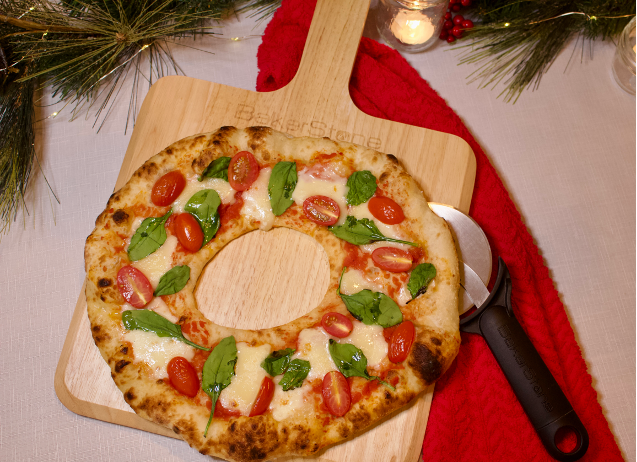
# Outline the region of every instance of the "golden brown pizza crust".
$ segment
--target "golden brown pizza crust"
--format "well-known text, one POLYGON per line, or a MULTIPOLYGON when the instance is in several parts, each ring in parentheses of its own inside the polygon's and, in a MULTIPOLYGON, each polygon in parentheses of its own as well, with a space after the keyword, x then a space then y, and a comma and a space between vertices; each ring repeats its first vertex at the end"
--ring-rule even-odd
MULTIPOLYGON (((236 461, 252 461, 292 455, 311 455, 325 447, 352 437, 407 404, 445 372, 457 354, 460 343, 458 327, 458 262, 453 241, 445 222, 430 211, 422 191, 396 158, 354 144, 314 138, 293 138, 266 127, 223 127, 215 132, 192 136, 178 141, 144 163, 125 186, 111 196, 105 209, 97 219, 95 229, 86 241, 85 254, 87 278, 86 294, 93 337, 127 403, 141 416, 171 429, 201 453, 236 461), (379 189, 401 205, 406 217, 403 228, 407 230, 411 241, 419 244, 438 271, 434 282, 426 292, 408 305, 417 334, 411 353, 402 366, 387 372, 385 380, 396 384, 396 392, 381 385, 355 404, 343 418, 327 417, 316 412, 301 414, 279 422, 268 413, 255 417, 233 417, 213 420, 207 438, 202 437, 210 411, 194 399, 179 394, 164 380, 155 380, 144 362, 136 361, 132 345, 124 340, 121 312, 124 301, 117 288, 117 271, 129 263, 126 249, 134 220, 139 217, 163 216, 171 207, 156 207, 150 200, 150 192, 156 180, 169 171, 179 169, 186 177, 201 173, 215 158, 232 155, 243 150, 251 151, 260 164, 272 166, 283 159, 310 164, 318 154, 342 153, 332 162, 341 162, 343 171, 369 170, 377 177, 379 189)), ((274 227, 288 227, 310 235, 325 248, 330 264, 330 285, 324 300, 310 313, 286 325, 259 331, 248 331, 215 325, 198 311, 193 294, 198 278, 206 263, 226 244, 241 235, 259 228, 261 223, 240 216, 225 224, 215 238, 196 253, 176 253, 173 265, 190 265, 191 277, 185 288, 176 294, 162 297, 180 324, 200 320, 205 323, 211 347, 230 335, 253 346, 269 343, 273 351, 294 344, 299 331, 317 324, 325 312, 333 311, 348 313, 336 290, 343 267, 345 243, 323 227, 297 219, 287 212, 275 219, 274 227)))

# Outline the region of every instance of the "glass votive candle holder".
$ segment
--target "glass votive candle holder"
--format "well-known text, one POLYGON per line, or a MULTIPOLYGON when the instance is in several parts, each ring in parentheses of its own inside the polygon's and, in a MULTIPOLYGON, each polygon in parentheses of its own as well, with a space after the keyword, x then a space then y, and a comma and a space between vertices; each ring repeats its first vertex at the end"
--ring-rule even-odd
POLYGON ((440 34, 448 0, 426 0, 420 1, 398 0, 380 0, 376 11, 378 32, 388 45, 399 51, 413 53, 424 51, 434 43, 440 34))
POLYGON ((612 69, 614 77, 620 87, 629 93, 635 95, 636 91, 636 29, 635 18, 634 16, 624 29, 620 35, 618 43, 613 60, 612 69))

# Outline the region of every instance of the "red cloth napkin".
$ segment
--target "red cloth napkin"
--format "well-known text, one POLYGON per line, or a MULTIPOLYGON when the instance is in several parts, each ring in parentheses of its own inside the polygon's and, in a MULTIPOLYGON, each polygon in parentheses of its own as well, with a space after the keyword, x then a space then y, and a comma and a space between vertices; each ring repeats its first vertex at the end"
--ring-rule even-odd
MULTIPOLYGON (((560 385, 589 433, 590 446, 582 461, 617 461, 623 459, 600 406, 584 361, 560 299, 541 256, 509 195, 487 157, 461 120, 445 102, 395 50, 363 37, 357 56, 349 91, 355 104, 369 115, 457 135, 469 143, 476 156, 477 172, 470 214, 480 225, 490 239, 496 268, 498 255, 506 262, 513 281, 513 306, 516 316, 560 385)), ((423 447, 424 461, 552 461, 537 436, 494 358, 480 336, 462 333, 462 344, 459 355, 448 372, 436 385, 423 447)), ((273 91, 289 83, 298 68, 316 1, 284 0, 267 27, 257 56, 260 72, 257 79, 257 91, 273 91)))

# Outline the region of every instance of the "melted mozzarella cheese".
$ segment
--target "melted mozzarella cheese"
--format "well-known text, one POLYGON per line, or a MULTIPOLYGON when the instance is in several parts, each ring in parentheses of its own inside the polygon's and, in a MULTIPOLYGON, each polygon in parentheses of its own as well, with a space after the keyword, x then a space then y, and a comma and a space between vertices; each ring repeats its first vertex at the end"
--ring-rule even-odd
POLYGON ((351 333, 348 337, 339 340, 339 343, 348 343, 353 345, 360 349, 368 360, 368 366, 373 367, 379 365, 388 354, 388 345, 384 338, 383 331, 383 327, 378 325, 366 325, 357 321, 353 321, 353 329, 351 333))
MULTIPOLYGON (((381 222, 372 215, 368 208, 368 202, 366 202, 357 206, 350 206, 348 213, 358 219, 366 218, 372 220, 384 236, 396 239, 405 240, 398 226, 399 225, 388 225, 381 222)), ((387 246, 388 243, 383 241, 383 246, 387 246)))
POLYGON ((260 170, 258 177, 248 190, 244 191, 242 197, 244 202, 243 207, 241 212, 248 220, 252 219, 260 222, 259 228, 265 231, 271 229, 275 217, 272 211, 268 190, 268 185, 272 168, 264 168, 260 170))
POLYGON ((317 195, 321 195, 326 196, 334 200, 338 205, 340 209, 340 216, 337 225, 343 224, 347 215, 347 209, 346 196, 348 192, 347 179, 340 177, 334 177, 334 179, 323 179, 315 178, 302 170, 298 175, 298 181, 293 193, 292 198, 296 204, 302 207, 305 200, 309 197, 317 195))
POLYGON ((227 204, 234 203, 235 199, 234 198, 235 190, 231 188, 230 184, 225 180, 217 178, 207 178, 200 182, 195 176, 187 181, 185 188, 175 201, 172 204, 172 210, 174 214, 180 213, 184 213, 184 207, 193 195, 198 192, 205 189, 213 189, 218 193, 222 203, 227 204))
POLYGON ((329 352, 329 342, 330 336, 321 327, 305 329, 300 332, 297 344, 298 348, 297 352, 293 355, 293 359, 299 358, 310 362, 310 370, 306 380, 311 381, 315 379, 322 379, 328 372, 338 370, 329 352))
POLYGON ((340 292, 346 295, 352 295, 366 289, 376 292, 380 292, 385 293, 386 291, 383 285, 377 284, 367 279, 361 271, 356 269, 348 268, 341 280, 340 292))
POLYGON ((155 333, 138 330, 133 330, 125 333, 124 339, 132 344, 135 362, 144 362, 153 370, 155 378, 164 378, 168 376, 166 368, 170 360, 174 357, 180 356, 185 358, 190 361, 194 355, 194 349, 182 342, 171 338, 163 337, 158 337, 155 333))
POLYGON ((406 304, 412 299, 411 294, 407 288, 407 284, 405 283, 400 287, 396 301, 400 306, 406 306, 406 304))
POLYGON ((153 253, 143 259, 133 262, 131 265, 140 270, 147 277, 153 288, 156 288, 161 277, 172 268, 172 256, 177 246, 178 240, 176 236, 169 236, 161 247, 153 253))
POLYGON ((263 380, 267 375, 265 371, 260 365, 263 360, 270 354, 271 349, 270 345, 265 344, 257 347, 251 347, 246 343, 240 342, 236 344, 237 348, 237 362, 235 368, 235 374, 232 378, 230 385, 221 392, 219 399, 224 407, 227 409, 239 410, 242 415, 248 415, 257 396, 263 380))
POLYGON ((282 421, 290 417, 298 418, 299 414, 303 414, 309 409, 306 405, 306 395, 311 387, 306 381, 304 386, 287 391, 283 391, 283 388, 278 384, 283 376, 277 376, 272 380, 276 383, 273 398, 269 406, 273 418, 278 421, 282 421))

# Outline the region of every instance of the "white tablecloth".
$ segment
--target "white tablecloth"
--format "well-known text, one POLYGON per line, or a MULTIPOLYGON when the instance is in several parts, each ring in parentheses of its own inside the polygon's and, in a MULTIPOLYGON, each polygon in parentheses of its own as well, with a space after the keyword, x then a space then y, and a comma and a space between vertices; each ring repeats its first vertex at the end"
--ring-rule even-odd
MULTIPOLYGON (((626 459, 635 462, 635 126, 635 97, 624 92, 613 80, 610 68, 615 46, 611 43, 598 41, 581 56, 581 44, 571 43, 553 65, 536 92, 526 91, 514 106, 496 98, 499 91, 481 90, 465 81, 473 67, 457 65, 457 53, 441 40, 433 49, 405 57, 463 119, 496 167, 542 252, 563 301, 590 370, 602 407, 626 459)), ((98 134, 93 126, 95 111, 70 123, 68 109, 40 124, 37 147, 43 171, 35 170, 27 199, 29 215, 21 215, 0 242, 0 314, 5 329, 0 339, 0 459, 4 461, 176 461, 207 460, 182 442, 76 415, 61 405, 54 392, 53 378, 69 322, 84 279, 83 244, 111 193, 132 131, 125 132, 129 81, 98 134), (46 185, 44 174, 60 204, 46 185)), ((179 46, 171 47, 186 75, 254 91, 257 73, 256 56, 259 37, 236 42, 211 38, 199 40, 193 45, 215 55, 179 46)), ((224 37, 259 35, 266 26, 247 18, 223 22, 224 37)), ((58 104, 37 110, 42 119, 63 107, 58 104)), ((366 27, 366 36, 377 37, 373 27, 366 27)), ((45 93, 43 103, 50 104, 52 99, 45 93)))

